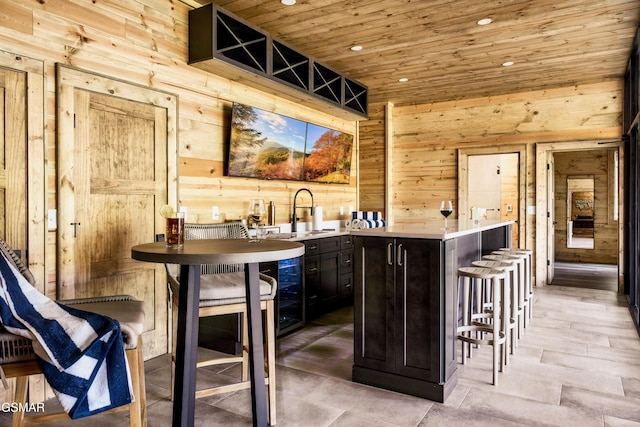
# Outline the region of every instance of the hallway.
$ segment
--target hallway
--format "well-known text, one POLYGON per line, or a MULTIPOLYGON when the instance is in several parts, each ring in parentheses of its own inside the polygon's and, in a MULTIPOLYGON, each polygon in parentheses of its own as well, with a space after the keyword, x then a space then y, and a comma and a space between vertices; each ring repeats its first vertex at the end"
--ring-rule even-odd
POLYGON ((595 289, 607 290, 615 292, 618 288, 618 265, 560 262, 556 261, 554 264, 554 277, 552 285, 556 285, 595 289))

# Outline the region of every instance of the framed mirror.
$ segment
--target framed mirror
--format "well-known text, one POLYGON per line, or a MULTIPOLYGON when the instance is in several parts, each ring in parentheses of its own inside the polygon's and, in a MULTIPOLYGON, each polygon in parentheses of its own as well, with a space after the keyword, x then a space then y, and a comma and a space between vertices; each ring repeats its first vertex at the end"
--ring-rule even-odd
POLYGON ((594 205, 595 201, 594 196, 594 175, 584 175, 582 176, 569 176, 567 179, 567 248, 594 249, 594 205))

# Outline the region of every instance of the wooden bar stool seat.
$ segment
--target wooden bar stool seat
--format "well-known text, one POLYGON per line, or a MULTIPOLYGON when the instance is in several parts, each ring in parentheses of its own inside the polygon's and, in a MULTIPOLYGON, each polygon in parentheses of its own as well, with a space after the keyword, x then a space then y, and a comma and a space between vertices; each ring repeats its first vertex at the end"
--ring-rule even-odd
POLYGON ((466 364, 467 354, 471 358, 471 344, 480 345, 491 345, 493 349, 493 386, 498 384, 498 372, 503 370, 504 364, 503 349, 506 339, 506 334, 501 321, 502 301, 502 295, 506 290, 508 294, 508 288, 505 284, 506 273, 498 270, 478 267, 463 267, 458 269, 458 289, 462 312, 461 323, 457 329, 457 338, 462 341, 462 363, 466 364), (481 288, 490 294, 491 310, 486 312, 483 300, 478 300, 477 290, 481 288))

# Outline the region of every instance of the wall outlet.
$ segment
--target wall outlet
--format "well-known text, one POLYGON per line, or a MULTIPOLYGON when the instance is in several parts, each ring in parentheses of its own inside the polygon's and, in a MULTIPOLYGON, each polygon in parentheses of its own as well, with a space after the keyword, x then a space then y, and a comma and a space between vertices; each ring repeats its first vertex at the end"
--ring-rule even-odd
POLYGON ((47 224, 48 230, 56 230, 57 228, 57 213, 56 209, 49 209, 47 215, 47 224))
POLYGON ((219 207, 217 206, 212 206, 212 220, 219 220, 220 216, 219 211, 219 207))

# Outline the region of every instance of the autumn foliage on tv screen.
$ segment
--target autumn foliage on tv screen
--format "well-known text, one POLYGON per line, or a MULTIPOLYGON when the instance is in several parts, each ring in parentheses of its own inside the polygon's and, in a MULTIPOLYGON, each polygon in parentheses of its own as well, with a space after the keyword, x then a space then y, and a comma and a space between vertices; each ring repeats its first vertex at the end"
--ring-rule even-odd
POLYGON ((302 180, 331 183, 349 183, 353 141, 353 136, 339 131, 304 122, 299 120, 236 103, 233 107, 229 153, 228 175, 266 179, 302 180))

